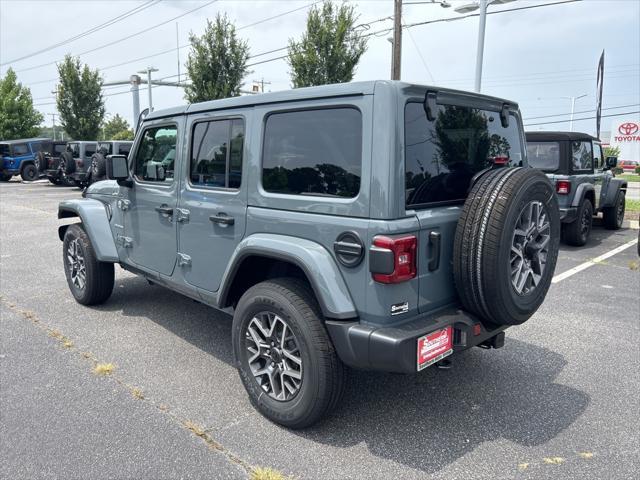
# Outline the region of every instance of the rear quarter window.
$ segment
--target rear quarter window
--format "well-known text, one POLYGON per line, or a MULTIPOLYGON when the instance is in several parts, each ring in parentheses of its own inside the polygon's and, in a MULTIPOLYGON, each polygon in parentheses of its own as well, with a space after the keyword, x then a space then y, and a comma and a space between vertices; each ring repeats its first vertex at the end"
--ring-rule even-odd
POLYGON ((262 187, 268 192, 300 195, 331 196, 350 198, 356 197, 360 189, 362 153, 362 119, 360 111, 351 107, 331 108, 272 113, 266 120, 264 138, 262 161, 262 187))
POLYGON ((527 142, 527 158, 529 166, 535 168, 550 172, 557 170, 560 165, 560 142, 527 142))
POLYGON ((430 205, 462 202, 466 197, 471 180, 475 174, 497 162, 504 163, 509 166, 522 166, 523 154, 521 146, 521 131, 516 117, 511 114, 508 127, 502 126, 499 112, 449 105, 439 105, 438 112, 434 121, 428 121, 422 103, 412 102, 406 105, 405 112, 405 199, 407 208, 422 208, 430 205))

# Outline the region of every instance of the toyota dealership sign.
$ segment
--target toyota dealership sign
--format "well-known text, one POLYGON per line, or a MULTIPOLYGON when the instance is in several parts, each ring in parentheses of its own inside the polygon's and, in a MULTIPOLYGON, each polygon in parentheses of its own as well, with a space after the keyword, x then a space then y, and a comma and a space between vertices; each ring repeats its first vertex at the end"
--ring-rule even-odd
POLYGON ((631 160, 640 161, 640 119, 625 119, 620 121, 614 121, 612 125, 610 143, 612 147, 619 147, 620 151, 619 160, 631 160))

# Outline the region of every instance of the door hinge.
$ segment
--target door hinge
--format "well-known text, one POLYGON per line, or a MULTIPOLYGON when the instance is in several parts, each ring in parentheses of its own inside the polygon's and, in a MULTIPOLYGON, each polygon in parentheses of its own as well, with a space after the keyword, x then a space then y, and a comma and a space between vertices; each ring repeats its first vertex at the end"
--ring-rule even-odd
POLYGON ((121 199, 117 201, 117 207, 124 211, 128 210, 130 207, 131 203, 129 200, 123 199, 121 199))
POLYGON ((124 248, 131 248, 133 244, 132 238, 120 235, 118 235, 117 238, 117 244, 118 244, 124 248))
POLYGON ((174 213, 175 221, 179 223, 187 223, 189 222, 190 212, 189 210, 180 208, 176 208, 174 213))
POLYGON ((178 252, 177 257, 178 255, 178 266, 190 266, 191 264, 191 257, 188 255, 181 253, 178 252))

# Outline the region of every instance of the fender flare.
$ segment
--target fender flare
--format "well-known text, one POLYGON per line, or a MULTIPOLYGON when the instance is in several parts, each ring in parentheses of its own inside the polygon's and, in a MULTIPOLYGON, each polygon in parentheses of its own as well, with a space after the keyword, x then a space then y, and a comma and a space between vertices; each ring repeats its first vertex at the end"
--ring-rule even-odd
MULTIPOLYGON (((58 209, 58 219, 67 218, 79 217, 96 253, 96 256, 99 261, 113 263, 119 262, 118 252, 113 237, 109 222, 109 216, 105 204, 96 199, 81 199, 65 200, 60 203, 58 209)), ((63 240, 66 231, 69 225, 61 225, 58 230, 59 240, 63 240)))
POLYGON ((602 208, 607 208, 615 206, 616 199, 620 190, 627 190, 627 184, 623 179, 612 178, 609 182, 606 195, 604 205, 603 203, 602 208))
POLYGON ((336 263, 331 255, 322 245, 309 240, 283 235, 276 234, 258 233, 245 238, 237 246, 222 277, 217 301, 218 305, 225 305, 236 274, 244 259, 250 256, 258 256, 272 258, 289 262, 299 267, 305 274, 311 285, 323 313, 326 318, 343 320, 357 318, 357 312, 346 284, 336 263))
MULTIPOLYGON (((595 196, 595 190, 594 186, 590 183, 581 183, 577 188, 573 200, 571 204, 572 207, 579 207, 582 202, 585 196, 588 191, 593 191, 595 196)), ((594 207, 595 209, 595 204, 594 207)))

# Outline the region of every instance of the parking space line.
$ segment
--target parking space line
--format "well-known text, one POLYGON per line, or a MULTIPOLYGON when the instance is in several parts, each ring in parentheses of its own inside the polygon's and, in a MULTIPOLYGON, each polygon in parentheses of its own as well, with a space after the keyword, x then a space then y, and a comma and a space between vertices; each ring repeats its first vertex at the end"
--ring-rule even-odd
POLYGON ((636 244, 639 240, 634 239, 606 253, 581 264, 553 277, 552 283, 557 283, 567 278, 588 268, 601 262, 606 259, 615 255, 636 244))

